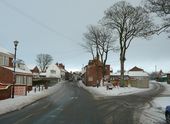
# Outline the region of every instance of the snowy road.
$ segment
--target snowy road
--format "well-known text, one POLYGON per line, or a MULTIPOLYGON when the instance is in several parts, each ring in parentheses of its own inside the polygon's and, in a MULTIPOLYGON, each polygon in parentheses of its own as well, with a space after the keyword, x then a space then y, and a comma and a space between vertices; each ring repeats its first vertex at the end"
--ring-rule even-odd
POLYGON ((61 88, 51 96, 38 101, 20 110, 0 116, 0 123, 3 124, 60 124, 113 124, 111 123, 118 124, 133 124, 139 123, 139 119, 140 115, 146 104, 149 104, 153 97, 159 94, 165 89, 159 84, 154 84, 153 88, 149 91, 141 93, 133 94, 134 95, 120 96, 110 97, 98 99, 94 99, 90 93, 86 91, 82 88, 77 86, 77 83, 71 83, 73 82, 67 83, 67 82, 62 84, 61 88))
POLYGON ((77 84, 73 84, 72 82, 65 82, 67 83, 62 83, 60 89, 51 96, 44 99, 38 101, 18 111, 3 115, 0 116, 0 124, 102 124, 99 115, 97 115, 97 111, 95 107, 95 101, 94 101, 92 96, 88 92, 81 88, 77 87, 77 84))
MULTIPOLYGON (((98 105, 99 103, 98 107, 102 113, 102 116, 104 124, 152 124, 150 123, 142 123, 140 119, 142 112, 149 106, 150 108, 150 103, 154 97, 158 95, 163 91, 164 91, 164 87, 161 85, 157 83, 155 83, 154 85, 153 83, 153 87, 151 90, 134 94, 133 95, 121 96, 110 97, 104 100, 99 100, 98 105)), ((160 124, 158 121, 157 122, 160 124)))

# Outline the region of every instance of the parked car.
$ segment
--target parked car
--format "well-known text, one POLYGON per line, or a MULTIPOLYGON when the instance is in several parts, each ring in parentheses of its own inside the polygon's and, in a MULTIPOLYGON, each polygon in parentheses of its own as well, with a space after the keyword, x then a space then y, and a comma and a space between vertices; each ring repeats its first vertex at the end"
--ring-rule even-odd
POLYGON ((167 106, 165 111, 165 115, 167 124, 170 124, 170 106, 167 106))

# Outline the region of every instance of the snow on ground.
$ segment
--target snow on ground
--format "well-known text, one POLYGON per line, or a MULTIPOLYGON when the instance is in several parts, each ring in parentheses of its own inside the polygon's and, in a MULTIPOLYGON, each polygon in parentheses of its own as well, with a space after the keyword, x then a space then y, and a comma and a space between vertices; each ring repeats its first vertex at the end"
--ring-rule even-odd
POLYGON ((16 110, 18 110, 24 107, 25 106, 30 104, 38 100, 51 94, 55 92, 59 89, 60 89, 61 85, 61 82, 51 87, 47 87, 49 88, 47 89, 42 90, 41 88, 41 91, 38 91, 38 87, 35 94, 34 89, 34 87, 32 91, 27 94, 27 96, 14 96, 14 99, 10 98, 5 100, 0 100, 0 115, 2 114, 16 110))
POLYGON ((165 117, 165 109, 167 105, 170 105, 170 84, 167 84, 167 82, 156 82, 154 83, 159 83, 163 85, 165 87, 165 91, 162 93, 157 97, 153 99, 148 107, 146 107, 146 108, 142 113, 140 120, 140 123, 143 124, 166 124, 165 117))
MULTIPOLYGON (((170 105, 170 85, 165 82, 163 83, 159 83, 161 84, 165 87, 165 91, 164 92, 160 94, 160 96, 155 98, 150 104, 151 105, 148 104, 143 112, 142 112, 140 120, 140 124, 165 124, 165 118, 164 114, 166 105, 170 105)), ((61 87, 61 83, 59 83, 52 87, 50 87, 46 90, 40 91, 37 90, 36 93, 33 91, 32 91, 26 96, 15 96, 15 98, 13 99, 0 100, 0 115, 2 114, 16 110, 18 110, 31 103, 49 95, 53 93, 61 87)), ((91 93, 96 97, 113 96, 132 94, 134 93, 141 92, 148 90, 150 89, 141 89, 137 88, 129 87, 122 88, 122 87, 113 88, 113 90, 106 90, 106 87, 98 87, 100 88, 92 87, 87 87, 81 82, 79 82, 78 86, 81 87, 82 87, 91 93)), ((152 87, 153 86, 149 87, 152 88, 152 87)))
POLYGON ((165 91, 160 94, 160 96, 156 97, 153 101, 153 105, 158 108, 161 108, 164 112, 167 105, 170 105, 170 84, 167 84, 167 82, 157 82, 159 83, 165 87, 165 91))
POLYGON ((151 88, 153 87, 151 85, 150 88, 144 88, 146 89, 131 87, 115 87, 111 90, 107 90, 106 87, 107 86, 101 86, 97 88, 98 87, 91 87, 93 86, 86 87, 80 80, 79 85, 79 87, 82 87, 91 93, 92 93, 93 96, 97 98, 98 97, 112 96, 116 96, 125 95, 131 94, 139 92, 142 92, 150 89, 151 88))
MULTIPOLYGON (((165 91, 151 101, 151 103, 147 104, 146 105, 143 112, 142 111, 141 116, 139 124, 166 124, 165 117, 164 112, 165 114, 165 107, 168 105, 170 105, 170 85, 166 82, 162 82, 150 81, 153 83, 158 83, 162 84, 165 88, 165 91)), ((79 87, 82 87, 91 93, 97 98, 98 97, 111 96, 115 96, 126 95, 144 91, 149 90, 152 88, 153 88, 151 83, 150 86, 150 88, 148 89, 142 89, 131 87, 120 87, 114 88, 111 90, 107 90, 106 87, 98 87, 100 88, 94 87, 87 87, 81 82, 79 82, 79 87)))

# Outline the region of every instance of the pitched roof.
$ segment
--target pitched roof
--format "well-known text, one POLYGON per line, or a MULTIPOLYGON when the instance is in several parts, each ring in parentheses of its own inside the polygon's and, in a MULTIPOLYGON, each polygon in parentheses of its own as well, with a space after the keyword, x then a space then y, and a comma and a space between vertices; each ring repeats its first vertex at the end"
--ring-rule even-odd
POLYGON ((130 77, 148 77, 149 76, 148 73, 147 73, 143 71, 129 71, 128 74, 130 77))
POLYGON ((128 71, 144 71, 144 70, 135 66, 136 67, 134 67, 128 71))
MULTIPOLYGON (((16 73, 20 73, 32 75, 31 71, 28 70, 30 69, 25 68, 25 70, 18 68, 16 68, 15 71, 16 73)), ((12 71, 14 70, 14 68, 2 66, 2 67, 12 71)))
MULTIPOLYGON (((136 76, 139 77, 148 77, 149 76, 147 72, 143 71, 129 71, 124 73, 125 76, 136 77, 136 76)), ((120 76, 121 75, 120 72, 117 72, 112 75, 116 76, 120 76)))
POLYGON ((88 65, 95 65, 102 66, 102 64, 100 60, 96 58, 92 60, 89 60, 88 65))
POLYGON ((40 73, 40 72, 37 66, 36 66, 30 71, 33 73, 40 73))
POLYGON ((8 55, 13 56, 13 54, 11 52, 4 48, 0 46, 0 53, 3 53, 8 55))

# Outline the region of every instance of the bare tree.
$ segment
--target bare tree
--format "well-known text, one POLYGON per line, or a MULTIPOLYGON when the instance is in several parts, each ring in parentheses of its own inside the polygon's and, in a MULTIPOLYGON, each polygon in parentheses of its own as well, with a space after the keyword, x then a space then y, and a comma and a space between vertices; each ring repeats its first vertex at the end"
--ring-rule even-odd
MULTIPOLYGON (((166 31, 164 32, 168 32, 170 33, 170 0, 146 0, 145 7, 152 13, 156 13, 158 16, 159 17, 163 20, 161 24, 156 31, 159 35, 160 33, 166 31)), ((170 34, 169 36, 170 39, 170 34)))
POLYGON ((88 32, 86 33, 84 33, 85 40, 85 44, 83 45, 85 49, 86 49, 92 54, 93 58, 97 58, 96 66, 97 78, 98 76, 98 67, 99 65, 98 60, 100 60, 102 64, 102 70, 103 80, 105 75, 106 69, 105 71, 106 64, 107 58, 108 60, 108 55, 109 51, 114 50, 115 46, 114 48, 114 41, 115 41, 112 34, 111 30, 108 29, 100 25, 96 26, 94 26, 90 25, 88 28, 88 32))
POLYGON ((53 60, 52 56, 48 54, 38 54, 36 57, 36 61, 41 71, 41 72, 45 72, 47 67, 49 66, 47 65, 50 65, 53 60))
MULTIPOLYGON (((95 54, 94 43, 89 40, 85 39, 86 42, 83 44, 80 45, 83 47, 86 51, 87 49, 87 52, 91 54, 93 59, 95 58, 95 54)), ((84 34, 84 36, 85 36, 85 35, 84 34)))
POLYGON ((124 65, 126 58, 126 52, 130 45, 132 40, 135 38, 143 37, 145 38, 153 34, 150 33, 153 29, 154 25, 150 19, 149 16, 149 14, 144 8, 140 7, 134 7, 128 3, 124 1, 121 1, 115 4, 105 11, 105 15, 103 19, 101 21, 102 24, 109 28, 113 30, 114 34, 116 33, 117 34, 119 38, 120 50, 120 59, 121 77, 121 82, 124 86, 124 65))
MULTIPOLYGON (((99 58, 99 52, 98 54, 99 48, 99 32, 97 31, 100 31, 96 29, 98 29, 97 26, 93 26, 91 24, 88 28, 88 32, 84 33, 85 43, 86 44, 82 44, 83 47, 89 52, 90 52, 93 58, 94 61, 95 57, 97 57, 97 61, 99 58)), ((97 85, 98 87, 99 82, 98 78, 99 76, 98 72, 99 68, 98 63, 99 65, 98 60, 97 62, 94 63, 96 67, 96 73, 97 85)))
POLYGON ((110 51, 116 50, 116 47, 114 43, 116 41, 115 38, 112 33, 111 30, 108 29, 104 27, 101 27, 100 30, 99 45, 99 51, 100 59, 102 63, 102 69, 103 81, 104 83, 104 77, 106 73, 106 62, 108 58, 108 55, 110 51))
POLYGON ((84 33, 85 43, 86 44, 81 45, 89 52, 90 52, 94 60, 95 57, 98 57, 99 53, 99 39, 100 35, 99 28, 96 26, 90 25, 88 28, 88 32, 84 33))

